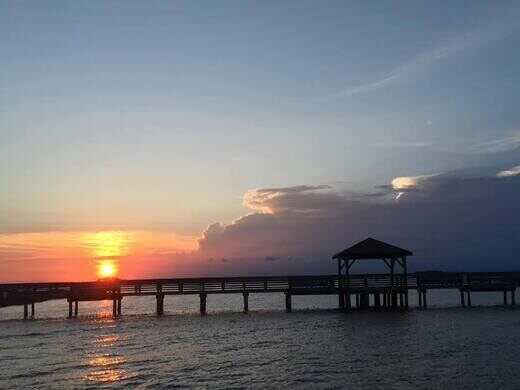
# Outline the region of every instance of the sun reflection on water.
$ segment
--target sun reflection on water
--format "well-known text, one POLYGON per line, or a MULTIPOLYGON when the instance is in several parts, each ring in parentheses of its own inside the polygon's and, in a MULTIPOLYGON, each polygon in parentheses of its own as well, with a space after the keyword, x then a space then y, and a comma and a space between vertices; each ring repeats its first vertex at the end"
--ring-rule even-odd
POLYGON ((113 326, 108 326, 108 329, 103 326, 100 328, 111 333, 97 334, 92 341, 91 345, 92 349, 88 354, 85 365, 90 369, 83 378, 88 381, 103 383, 120 381, 138 376, 137 372, 130 371, 126 369, 127 359, 118 353, 118 345, 121 341, 120 336, 109 331, 113 326))

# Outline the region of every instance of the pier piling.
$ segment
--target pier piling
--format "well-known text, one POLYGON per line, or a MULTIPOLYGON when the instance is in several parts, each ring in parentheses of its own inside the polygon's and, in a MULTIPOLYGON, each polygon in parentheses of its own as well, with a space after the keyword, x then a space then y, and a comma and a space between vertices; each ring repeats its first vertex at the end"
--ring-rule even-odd
POLYGON ((156 295, 156 314, 159 316, 163 315, 164 311, 164 294, 161 293, 156 295))
POLYGON ((292 310, 292 308, 291 293, 287 292, 285 294, 286 312, 291 312, 292 310))
POLYGON ((344 293, 340 293, 338 296, 339 302, 339 306, 341 309, 345 309, 345 295, 344 293))
POLYGON ((200 295, 199 293, 200 301, 200 314, 202 315, 206 315, 206 309, 207 297, 207 293, 201 293, 200 295))
POLYGON ((249 293, 245 292, 243 294, 244 311, 244 313, 247 313, 249 311, 249 307, 248 303, 249 293))

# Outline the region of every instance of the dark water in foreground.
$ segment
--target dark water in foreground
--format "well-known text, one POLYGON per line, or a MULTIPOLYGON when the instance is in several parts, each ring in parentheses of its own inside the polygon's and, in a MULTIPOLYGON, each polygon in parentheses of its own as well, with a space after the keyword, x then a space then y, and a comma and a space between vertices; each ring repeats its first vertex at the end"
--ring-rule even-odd
MULTIPOLYGON (((148 388, 165 387, 232 388, 281 388, 424 389, 520 389, 520 307, 484 306, 463 309, 457 307, 457 293, 444 291, 430 296, 430 304, 438 307, 425 311, 411 309, 407 312, 351 312, 346 314, 335 309, 337 297, 296 297, 293 314, 283 312, 283 295, 250 295, 250 314, 241 314, 241 296, 208 297, 209 314, 205 317, 197 315, 198 297, 167 297, 165 303, 166 316, 160 318, 154 317, 154 298, 132 298, 123 300, 123 317, 116 320, 110 318, 111 302, 80 303, 80 319, 66 320, 67 305, 64 300, 36 305, 36 320, 21 321, 21 307, 0 309, 0 388, 148 388)), ((500 303, 500 295, 488 294, 474 299, 475 303, 489 305, 500 303)))

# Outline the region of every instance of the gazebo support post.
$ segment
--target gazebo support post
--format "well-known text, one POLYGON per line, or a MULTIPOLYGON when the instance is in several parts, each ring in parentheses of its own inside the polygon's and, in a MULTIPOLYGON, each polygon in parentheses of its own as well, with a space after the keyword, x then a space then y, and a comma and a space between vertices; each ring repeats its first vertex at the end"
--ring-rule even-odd
POLYGON ((345 295, 344 282, 342 274, 342 267, 343 269, 342 263, 343 259, 338 259, 338 292, 339 306, 342 310, 346 308, 345 301, 345 295))
POLYGON ((352 259, 352 263, 349 259, 345 259, 345 293, 346 307, 349 308, 351 307, 350 290, 350 273, 349 271, 356 259, 352 259))
POLYGON ((396 259, 392 258, 390 260, 390 295, 391 293, 390 304, 393 307, 397 306, 396 305, 396 297, 394 291, 394 270, 395 260, 396 259))
POLYGON ((404 280, 405 296, 404 295, 405 302, 405 306, 407 309, 409 305, 408 286, 408 280, 407 269, 406 256, 403 256, 402 259, 402 264, 404 276, 404 280))

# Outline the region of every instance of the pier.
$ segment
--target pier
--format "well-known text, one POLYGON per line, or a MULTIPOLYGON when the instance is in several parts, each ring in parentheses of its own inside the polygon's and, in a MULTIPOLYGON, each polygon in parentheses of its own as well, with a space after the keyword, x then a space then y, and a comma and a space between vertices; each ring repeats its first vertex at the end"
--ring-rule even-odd
POLYGON ((292 296, 303 295, 337 295, 341 297, 338 307, 344 310, 371 308, 387 309, 406 308, 405 293, 414 291, 418 296, 419 308, 427 309, 427 291, 437 289, 459 289, 461 298, 461 306, 471 307, 471 294, 475 292, 503 292, 504 304, 514 305, 516 288, 520 285, 520 272, 488 273, 468 273, 420 272, 407 275, 406 281, 396 276, 393 287, 391 279, 387 274, 355 274, 350 276, 348 291, 338 275, 286 276, 212 278, 195 278, 120 280, 89 282, 0 284, 0 307, 16 305, 23 306, 23 318, 35 317, 35 304, 50 300, 66 300, 68 304, 68 317, 73 318, 78 316, 80 301, 112 300, 114 317, 122 315, 122 303, 131 296, 156 296, 156 315, 164 314, 164 300, 171 295, 198 295, 200 302, 200 315, 207 313, 207 296, 214 294, 241 294, 243 298, 243 308, 246 313, 249 309, 249 295, 259 293, 277 293, 285 295, 285 307, 287 312, 292 312, 292 296))
POLYGON ((427 291, 439 289, 457 289, 460 293, 460 304, 464 307, 472 307, 471 294, 475 292, 502 292, 504 305, 515 305, 515 292, 520 283, 520 272, 423 272, 407 273, 407 256, 411 256, 412 252, 369 238, 333 256, 338 262, 338 275, 277 276, 138 279, 131 280, 113 279, 88 282, 24 283, 0 284, 0 307, 18 305, 23 307, 23 318, 35 317, 35 304, 51 300, 66 300, 68 304, 68 318, 78 317, 80 302, 88 301, 111 300, 113 317, 121 316, 123 312, 122 306, 124 298, 135 296, 154 296, 156 300, 156 315, 164 315, 164 300, 170 295, 198 295, 200 303, 200 315, 207 314, 207 296, 215 294, 241 294, 243 298, 243 312, 249 312, 249 294, 266 293, 285 294, 285 308, 287 312, 292 312, 292 297, 310 295, 338 295, 338 307, 345 311, 353 309, 406 309, 409 304, 409 292, 416 292, 420 309, 428 308, 427 291), (389 273, 381 274, 351 274, 351 269, 356 261, 379 259, 389 268, 389 273))

